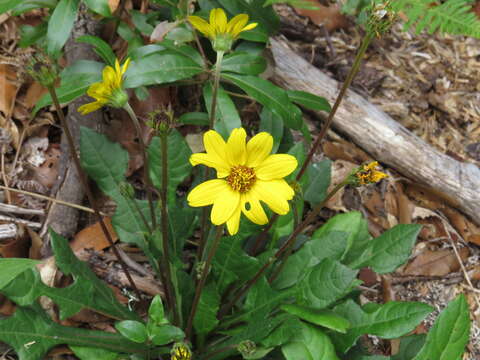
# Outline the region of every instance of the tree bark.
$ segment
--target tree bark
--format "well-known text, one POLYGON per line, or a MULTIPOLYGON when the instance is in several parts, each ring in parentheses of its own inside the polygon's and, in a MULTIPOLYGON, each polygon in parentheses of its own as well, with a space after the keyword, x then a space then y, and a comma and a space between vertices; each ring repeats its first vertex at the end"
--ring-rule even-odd
MULTIPOLYGON (((335 130, 351 139, 355 143, 379 161, 398 171, 412 180, 431 189, 448 203, 468 215, 476 224, 480 225, 480 169, 472 163, 460 162, 440 152, 409 131, 378 108, 353 91, 349 90, 338 110, 332 125, 335 130)), ((271 48, 275 61, 274 78, 277 83, 287 89, 305 91, 324 97, 332 104, 335 99, 341 84, 329 77, 302 58, 291 49, 286 41, 280 38, 273 38, 271 42, 271 48)))

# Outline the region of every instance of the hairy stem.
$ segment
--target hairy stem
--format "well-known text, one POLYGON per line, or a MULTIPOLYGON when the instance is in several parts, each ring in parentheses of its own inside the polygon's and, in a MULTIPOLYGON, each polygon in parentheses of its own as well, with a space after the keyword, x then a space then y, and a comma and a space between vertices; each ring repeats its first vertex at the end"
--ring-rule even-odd
MULTIPOLYGON (((218 318, 220 319, 224 317, 230 310, 260 278, 269 267, 295 242, 296 238, 317 216, 325 205, 340 189, 346 185, 346 180, 336 186, 326 197, 323 201, 314 208, 308 215, 305 220, 296 227, 285 243, 281 246, 273 256, 269 258, 265 264, 259 269, 255 275, 242 286, 238 290, 232 300, 223 307, 219 312, 218 318)), ((284 257, 284 261, 286 261, 288 257, 284 257)))
POLYGON ((218 51, 216 60, 214 76, 214 81, 212 93, 212 98, 210 114, 210 129, 213 129, 214 127, 216 113, 217 97, 220 79, 220 75, 222 62, 224 54, 224 52, 222 51, 218 51))
POLYGON ((191 337, 193 322, 198 305, 202 291, 204 287, 210 268, 212 261, 217 249, 221 239, 223 232, 223 226, 217 226, 215 237, 211 246, 199 281, 197 284, 194 299, 192 305, 191 311, 188 319, 186 331, 186 338, 191 340, 191 337))
POLYGON ((351 84, 359 69, 363 58, 370 43, 375 35, 373 32, 368 32, 365 36, 358 51, 351 69, 350 70, 335 101, 334 105, 321 129, 317 138, 310 150, 299 172, 296 177, 297 181, 301 179, 304 174, 314 155, 320 146, 322 141, 326 135, 328 130, 330 127, 341 102, 345 95, 347 90, 351 84))
POLYGON ((142 156, 144 164, 144 180, 150 212, 151 217, 152 227, 155 230, 157 226, 153 199, 153 194, 152 190, 153 186, 150 179, 149 172, 149 167, 148 160, 146 152, 146 145, 143 138, 139 121, 136 115, 128 102, 127 102, 124 108, 129 115, 136 130, 140 145, 141 151, 142 156))
POLYGON ((47 87, 55 107, 63 129, 65 133, 69 147, 70 153, 75 165, 78 175, 91 206, 104 234, 124 272, 132 288, 135 292, 138 298, 141 299, 141 294, 134 282, 125 263, 122 259, 110 234, 99 210, 92 192, 88 183, 87 177, 82 168, 80 162, 76 149, 74 140, 68 126, 67 122, 60 105, 54 85, 47 87))
POLYGON ((166 132, 162 132, 160 136, 161 143, 162 163, 162 184, 160 192, 161 204, 161 221, 162 243, 164 260, 167 282, 165 285, 167 289, 167 293, 170 298, 169 301, 172 309, 174 320, 174 324, 179 324, 179 315, 175 299, 175 292, 173 288, 170 264, 168 228, 167 196, 168 180, 168 147, 167 138, 168 134, 166 132))

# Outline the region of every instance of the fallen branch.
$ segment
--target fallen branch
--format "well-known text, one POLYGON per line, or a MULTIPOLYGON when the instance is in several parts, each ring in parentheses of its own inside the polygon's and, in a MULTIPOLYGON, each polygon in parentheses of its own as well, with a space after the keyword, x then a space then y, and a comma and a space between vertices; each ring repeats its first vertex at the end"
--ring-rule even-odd
MULTIPOLYGON (((333 121, 333 128, 337 131, 352 139, 355 143, 368 152, 376 159, 422 185, 427 186, 451 205, 464 212, 476 223, 480 225, 480 170, 475 164, 460 162, 438 151, 391 118, 377 107, 364 99, 353 91, 348 91, 333 121)), ((332 104, 339 89, 339 83, 316 68, 294 52, 285 40, 279 38, 271 39, 271 48, 275 62, 275 81, 287 89, 305 91, 324 97, 332 104)))

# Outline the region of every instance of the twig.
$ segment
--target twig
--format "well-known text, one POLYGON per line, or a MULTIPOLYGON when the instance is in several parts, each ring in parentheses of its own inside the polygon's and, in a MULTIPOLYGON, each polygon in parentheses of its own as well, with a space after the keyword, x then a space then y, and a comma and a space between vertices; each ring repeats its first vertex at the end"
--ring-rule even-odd
MULTIPOLYGON (((2 178, 4 183, 7 188, 9 185, 6 172, 5 169, 5 157, 6 145, 2 145, 1 150, 0 148, 1 154, 1 166, 2 178)), ((7 189, 6 192, 6 199, 8 204, 10 204, 12 202, 10 193, 7 189)))
POLYGON ((6 215, 0 215, 0 221, 10 222, 15 223, 26 225, 32 228, 41 228, 42 224, 37 222, 32 222, 27 220, 14 218, 15 217, 4 216, 6 215))
POLYGON ((45 211, 44 210, 36 209, 29 209, 20 207, 13 205, 11 205, 0 203, 0 212, 11 213, 19 214, 32 215, 36 215, 41 216, 45 215, 45 211))

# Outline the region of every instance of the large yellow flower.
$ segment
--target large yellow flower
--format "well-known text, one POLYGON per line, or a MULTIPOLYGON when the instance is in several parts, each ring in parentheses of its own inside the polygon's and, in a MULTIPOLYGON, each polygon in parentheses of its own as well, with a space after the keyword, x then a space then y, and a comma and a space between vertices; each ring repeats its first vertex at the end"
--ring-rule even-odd
POLYGON ((122 107, 127 102, 128 98, 123 89, 123 76, 129 66, 130 60, 129 57, 121 67, 117 59, 115 63, 115 68, 108 66, 105 67, 102 75, 103 81, 92 84, 87 90, 87 94, 91 97, 96 99, 96 101, 91 103, 85 104, 79 107, 78 111, 84 115, 97 110, 106 105, 110 105, 116 107, 122 107))
POLYGON ((242 128, 233 129, 227 142, 216 132, 211 130, 204 134, 204 145, 207 153, 196 153, 191 156, 190 161, 193 166, 200 164, 215 168, 217 173, 217 179, 207 181, 194 188, 189 194, 187 198, 189 205, 195 207, 213 205, 211 213, 211 220, 213 224, 218 225, 226 223, 229 232, 232 236, 238 232, 241 213, 253 222, 260 225, 268 223, 268 219, 261 204, 262 201, 278 214, 283 215, 289 212, 289 201, 294 197, 294 191, 283 178, 293 172, 297 166, 297 160, 293 156, 286 154, 270 154, 273 146, 273 139, 271 135, 265 132, 258 133, 246 143, 246 131, 242 128))
POLYGON ((227 21, 227 17, 225 12, 222 8, 211 9, 209 23, 200 17, 196 16, 189 16, 188 19, 195 28, 209 38, 214 42, 214 49, 215 47, 215 43, 221 47, 225 48, 219 49, 225 51, 229 49, 233 40, 237 39, 241 32, 254 29, 259 24, 255 23, 251 23, 247 25, 249 18, 248 14, 241 14, 237 15, 229 21, 227 21))

